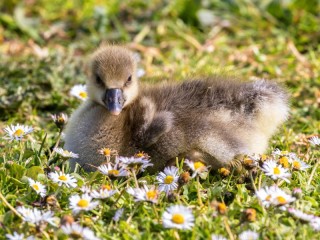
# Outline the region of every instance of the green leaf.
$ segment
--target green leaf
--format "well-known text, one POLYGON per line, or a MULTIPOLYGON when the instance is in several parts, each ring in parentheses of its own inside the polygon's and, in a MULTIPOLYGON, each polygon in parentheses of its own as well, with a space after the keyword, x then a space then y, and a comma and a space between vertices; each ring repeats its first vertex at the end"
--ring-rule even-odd
POLYGON ((307 196, 305 196, 305 200, 309 201, 310 202, 312 206, 317 208, 319 205, 319 203, 315 200, 317 199, 307 196))
POLYGON ((37 179, 39 173, 40 174, 44 174, 44 173, 43 169, 39 166, 34 166, 32 167, 28 169, 27 168, 26 175, 27 176, 35 180, 37 179))
POLYGON ((21 179, 24 174, 26 169, 22 166, 16 163, 11 163, 13 164, 9 164, 8 163, 7 168, 10 174, 9 175, 14 178, 21 179))

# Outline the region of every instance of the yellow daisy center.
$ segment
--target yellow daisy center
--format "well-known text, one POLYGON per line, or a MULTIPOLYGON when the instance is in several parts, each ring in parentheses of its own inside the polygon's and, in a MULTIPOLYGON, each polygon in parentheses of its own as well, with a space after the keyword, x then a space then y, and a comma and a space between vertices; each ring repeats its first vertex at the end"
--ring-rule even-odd
POLYGON ((79 95, 80 97, 85 99, 86 97, 87 99, 87 93, 85 92, 80 92, 79 95))
POLYGON ((279 175, 280 173, 280 169, 277 167, 276 166, 273 170, 273 171, 275 175, 279 175))
POLYGON ((293 167, 296 169, 300 169, 301 167, 301 163, 298 161, 294 161, 293 163, 293 167))
POLYGON ((70 154, 70 152, 66 150, 63 150, 63 154, 67 154, 66 155, 70 154))
POLYGON ((18 129, 12 134, 15 136, 21 137, 24 133, 24 130, 20 129, 18 129))
POLYGON ((225 213, 227 209, 226 205, 223 203, 219 203, 218 205, 218 209, 221 214, 225 213))
POLYGON ((261 160, 264 161, 266 160, 268 156, 266 154, 262 154, 261 156, 261 160))
POLYGON ((250 158, 245 158, 244 160, 244 164, 247 165, 251 165, 255 162, 250 158))
POLYGON ((205 166, 202 162, 198 161, 194 163, 194 167, 196 171, 198 169, 205 166))
POLYGON ((118 176, 119 175, 119 171, 115 169, 111 169, 113 170, 109 170, 108 173, 110 175, 118 176))
POLYGON ((64 118, 60 116, 61 117, 58 117, 57 121, 61 123, 62 123, 66 120, 64 118))
POLYGON ((156 199, 157 195, 157 191, 153 190, 151 190, 146 193, 147 199, 156 199))
POLYGON ((221 168, 217 171, 220 173, 224 176, 228 176, 230 173, 231 172, 227 169, 225 168, 221 168))
POLYGON ((283 167, 288 168, 289 166, 289 162, 287 157, 281 157, 279 160, 280 163, 283 167))
POLYGON ((173 176, 169 175, 165 177, 164 182, 166 184, 171 184, 172 183, 174 179, 173 176))
POLYGON ((280 204, 282 204, 282 205, 287 203, 286 199, 284 197, 280 196, 278 196, 277 199, 280 204))
POLYGON ((172 219, 171 218, 172 222, 173 222, 177 224, 183 224, 185 221, 184 216, 181 214, 173 214, 172 219))
POLYGON ((110 185, 103 185, 102 184, 101 189, 105 190, 106 189, 110 191, 112 189, 110 185))
POLYGON ((141 152, 140 152, 136 154, 136 157, 140 158, 138 157, 144 157, 144 154, 141 152))
POLYGON ((64 175, 60 176, 57 178, 62 181, 66 181, 67 179, 68 178, 64 175))
POLYGON ((32 187, 37 191, 39 191, 40 188, 39 187, 37 184, 32 185, 32 187))
POLYGON ((79 207, 84 208, 89 206, 89 202, 88 201, 84 199, 80 199, 77 204, 79 207))
POLYGON ((108 156, 110 156, 111 152, 112 151, 108 148, 104 148, 103 151, 102 149, 103 155, 108 156))

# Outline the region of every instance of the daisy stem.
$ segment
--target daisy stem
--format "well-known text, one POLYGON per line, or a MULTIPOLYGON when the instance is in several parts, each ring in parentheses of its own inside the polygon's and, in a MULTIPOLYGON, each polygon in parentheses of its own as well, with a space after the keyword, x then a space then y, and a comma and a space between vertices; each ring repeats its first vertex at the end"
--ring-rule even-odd
POLYGON ((116 200, 113 205, 115 206, 118 202, 126 189, 125 187, 120 193, 120 194, 116 200))
POLYGON ((309 187, 311 183, 317 168, 319 164, 320 161, 319 158, 313 168, 307 183, 308 188, 309 187))
POLYGON ((137 188, 139 188, 139 186, 136 175, 135 170, 134 168, 132 171, 132 172, 134 180, 136 187, 137 188))
POLYGON ((39 163, 42 168, 43 166, 40 156, 41 156, 41 154, 46 138, 47 138, 47 133, 45 133, 44 139, 43 137, 39 150, 39 151, 37 155, 38 163, 39 163))
POLYGON ((15 214, 20 218, 22 218, 22 217, 16 210, 6 199, 1 192, 0 190, 0 198, 7 207, 15 214))
POLYGON ((179 234, 177 230, 173 230, 173 237, 178 240, 180 240, 180 238, 179 234))
POLYGON ((158 213, 155 207, 155 204, 152 204, 153 210, 156 217, 159 222, 160 219, 158 213))
POLYGON ((21 140, 20 142, 20 153, 18 162, 21 163, 23 158, 24 152, 23 142, 21 140))
POLYGON ((128 179, 126 180, 118 186, 117 187, 119 190, 123 185, 127 184, 130 179, 128 179))
POLYGON ((57 148, 60 142, 62 134, 62 129, 60 129, 59 132, 59 134, 57 138, 56 144, 55 144, 52 152, 50 154, 48 158, 48 164, 49 166, 52 162, 52 158, 55 151, 54 150, 56 148, 57 148))
POLYGON ((227 217, 224 217, 223 219, 226 230, 229 236, 229 238, 230 240, 234 240, 234 237, 231 231, 230 227, 228 223, 227 217))
POLYGON ((133 216, 138 209, 140 209, 140 204, 136 207, 135 207, 130 215, 127 220, 126 223, 129 224, 133 216))
POLYGON ((41 230, 41 234, 42 234, 46 237, 44 238, 50 240, 50 237, 48 233, 44 231, 41 230))
POLYGON ((228 189, 232 179, 233 173, 234 175, 235 168, 233 168, 231 174, 229 176, 228 181, 226 187, 228 189))
POLYGON ((258 183, 258 189, 262 188, 261 187, 262 179, 262 175, 260 172, 258 183))
POLYGON ((252 172, 250 169, 249 173, 251 181, 253 187, 255 192, 257 192, 257 188, 256 188, 252 174, 252 172))
POLYGON ((60 193, 62 186, 59 186, 55 193, 54 192, 54 196, 58 196, 59 192, 60 193))
POLYGON ((200 185, 199 175, 197 175, 197 190, 198 202, 201 208, 202 205, 203 207, 203 203, 201 197, 200 191, 201 183, 200 185))
POLYGON ((181 203, 180 195, 181 189, 181 188, 179 185, 177 192, 177 200, 180 205, 181 203))

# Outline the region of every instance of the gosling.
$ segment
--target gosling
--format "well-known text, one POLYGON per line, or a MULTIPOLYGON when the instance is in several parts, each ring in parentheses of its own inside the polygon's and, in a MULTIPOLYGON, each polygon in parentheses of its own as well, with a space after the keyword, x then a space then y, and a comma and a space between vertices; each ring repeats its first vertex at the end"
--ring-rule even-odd
POLYGON ((103 156, 98 154, 98 150, 105 147, 117 150, 120 156, 131 156, 139 151, 143 151, 151 156, 154 166, 148 171, 152 172, 160 170, 178 156, 204 162, 214 168, 230 165, 237 156, 243 154, 262 153, 267 149, 269 139, 286 119, 288 115, 288 98, 286 92, 274 82, 262 80, 247 82, 242 82, 232 79, 217 77, 211 77, 204 79, 187 80, 181 83, 165 83, 154 85, 140 85, 136 75, 136 63, 133 53, 124 47, 116 46, 105 46, 100 48, 93 54, 91 62, 91 75, 87 81, 88 100, 83 103, 71 116, 65 132, 65 149, 79 154, 79 158, 69 160, 73 169, 76 163, 80 164, 86 171, 92 171, 105 160, 103 156))

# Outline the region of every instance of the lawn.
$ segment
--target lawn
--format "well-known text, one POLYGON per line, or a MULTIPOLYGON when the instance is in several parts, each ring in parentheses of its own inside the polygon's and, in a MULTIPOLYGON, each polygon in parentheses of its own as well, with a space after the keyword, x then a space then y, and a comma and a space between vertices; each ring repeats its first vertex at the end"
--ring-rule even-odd
MULTIPOLYGON (((0 239, 33 239, 66 239, 71 238, 96 239, 214 239, 218 236, 228 239, 251 239, 246 234, 258 235, 254 239, 320 239, 320 174, 319 170, 320 144, 316 142, 320 127, 320 15, 320 3, 316 0, 226 0, 173 0, 169 1, 117 0, 63 0, 50 1, 42 0, 5 0, 0 2, 0 198, 0 239), (242 173, 226 169, 211 170, 209 174, 197 174, 194 178, 192 168, 188 173, 182 168, 184 159, 177 159, 177 167, 170 174, 180 179, 176 184, 178 188, 166 193, 157 189, 161 186, 158 174, 151 175, 138 169, 126 169, 128 175, 117 179, 100 171, 87 173, 78 168, 75 172, 69 170, 67 158, 55 151, 53 147, 63 147, 62 126, 53 122, 52 115, 64 113, 69 116, 83 101, 69 94, 73 86, 86 83, 90 54, 102 43, 123 44, 139 55, 140 80, 144 82, 179 81, 189 78, 216 75, 234 76, 240 79, 249 80, 258 78, 273 79, 287 87, 290 97, 290 117, 271 140, 266 155, 244 158, 242 173), (288 173, 288 177, 273 179, 262 169, 266 161, 276 161, 279 170, 288 173), (31 127, 30 134, 26 128, 20 138, 11 140, 7 128, 19 124, 31 127), (148 186, 147 190, 132 190, 132 188, 148 186), (20 234, 21 238, 9 238, 14 234, 20 234)), ((17 129, 13 129, 11 135, 19 136, 17 129)), ((112 153, 107 159, 115 160, 112 153)), ((158 156, 151 156, 151 162, 158 156)))

